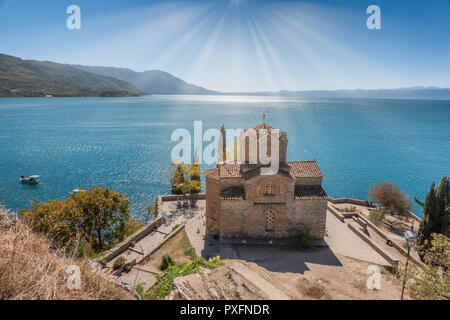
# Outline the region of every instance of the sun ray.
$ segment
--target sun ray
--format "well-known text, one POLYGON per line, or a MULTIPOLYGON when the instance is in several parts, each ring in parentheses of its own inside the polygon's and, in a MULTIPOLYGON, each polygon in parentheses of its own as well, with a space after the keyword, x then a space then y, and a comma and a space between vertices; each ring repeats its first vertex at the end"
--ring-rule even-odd
POLYGON ((203 45, 198 54, 198 56, 187 73, 187 77, 190 79, 196 79, 200 82, 201 75, 212 68, 214 68, 214 57, 217 52, 217 45, 220 40, 220 35, 224 29, 225 21, 229 18, 230 4, 225 7, 226 8, 224 12, 220 13, 220 18, 216 20, 216 22, 213 27, 208 29, 209 33, 208 34, 203 42, 203 45))
POLYGON ((199 41, 203 39, 200 35, 201 32, 204 31, 211 22, 216 14, 216 10, 211 10, 208 8, 203 8, 203 10, 199 13, 197 18, 188 26, 184 27, 182 31, 180 36, 172 39, 170 45, 166 49, 163 54, 160 55, 157 60, 153 61, 154 66, 162 69, 166 69, 170 67, 170 64, 174 62, 174 60, 178 59, 185 54, 189 47, 193 47, 193 41, 199 41))
POLYGON ((282 89, 286 88, 288 83, 287 78, 288 73, 278 53, 273 46, 272 42, 269 38, 264 28, 263 29, 264 24, 261 24, 258 19, 253 12, 254 11, 249 11, 249 15, 254 28, 257 35, 263 47, 268 60, 271 64, 271 72, 272 76, 276 82, 276 85, 271 89, 273 90, 282 89))

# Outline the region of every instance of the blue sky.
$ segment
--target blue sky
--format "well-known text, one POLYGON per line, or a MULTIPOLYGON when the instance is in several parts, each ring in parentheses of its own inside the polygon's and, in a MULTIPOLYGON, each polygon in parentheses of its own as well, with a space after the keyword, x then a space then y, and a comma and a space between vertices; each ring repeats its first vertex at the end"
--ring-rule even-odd
POLYGON ((27 59, 48 60, 64 63, 124 67, 139 71, 154 69, 164 70, 186 81, 212 89, 226 91, 289 90, 379 88, 394 88, 420 85, 450 87, 450 0, 416 1, 391 0, 385 1, 346 0, 310 1, 243 0, 173 1, 113 0, 107 1, 63 0, 45 1, 0 0, 0 52, 27 59), (67 30, 66 25, 66 7, 76 3, 81 9, 81 30, 67 30), (367 7, 376 3, 381 9, 381 30, 370 30, 366 27, 367 7))

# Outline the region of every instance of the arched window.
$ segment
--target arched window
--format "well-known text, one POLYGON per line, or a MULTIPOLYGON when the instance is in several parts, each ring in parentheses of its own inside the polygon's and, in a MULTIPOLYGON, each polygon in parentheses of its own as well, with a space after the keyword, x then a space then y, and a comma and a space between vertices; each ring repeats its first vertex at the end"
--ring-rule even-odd
POLYGON ((274 195, 274 189, 272 185, 266 185, 264 188, 264 195, 274 195))
POLYGON ((269 231, 273 231, 274 229, 274 211, 272 210, 268 210, 266 213, 266 230, 269 231))

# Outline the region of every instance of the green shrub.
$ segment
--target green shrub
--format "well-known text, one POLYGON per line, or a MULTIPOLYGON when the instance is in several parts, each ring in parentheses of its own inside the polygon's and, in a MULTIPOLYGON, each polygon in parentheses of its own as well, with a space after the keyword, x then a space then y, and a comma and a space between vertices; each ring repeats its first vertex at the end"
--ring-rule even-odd
POLYGON ((310 249, 313 247, 312 242, 312 238, 309 232, 309 230, 305 230, 307 231, 302 231, 297 234, 296 240, 296 244, 298 248, 303 249, 310 249))
POLYGON ((424 258, 425 264, 422 269, 423 273, 416 273, 414 276, 414 281, 410 289, 410 294, 414 299, 427 300, 450 300, 450 238, 441 234, 433 233, 431 242, 425 241, 424 258))
POLYGON ((219 257, 215 257, 207 261, 200 257, 191 262, 183 262, 176 265, 171 265, 161 274, 157 275, 157 281, 155 285, 151 288, 150 292, 149 299, 163 299, 170 294, 173 288, 173 282, 176 277, 183 276, 195 273, 199 271, 201 267, 210 268, 214 268, 225 263, 223 259, 222 261, 219 257))
POLYGON ((137 293, 142 300, 147 300, 149 296, 149 292, 148 290, 146 291, 144 287, 143 283, 139 283, 135 288, 136 293, 137 293))
POLYGON ((175 264, 173 258, 169 255, 167 254, 162 257, 162 261, 160 267, 160 269, 164 271, 175 264))
POLYGON ((190 247, 185 250, 184 253, 184 254, 188 256, 192 259, 195 259, 197 256, 195 250, 191 245, 190 247))
POLYGON ((378 209, 370 209, 369 212, 369 220, 375 224, 378 225, 382 223, 383 223, 384 220, 387 213, 388 213, 388 209, 382 208, 378 209))
POLYGON ((34 201, 28 209, 21 209, 20 212, 23 219, 30 228, 52 240, 53 245, 60 248, 74 247, 78 238, 85 240, 99 253, 115 246, 140 228, 143 225, 131 217, 130 212, 131 201, 125 197, 124 193, 117 192, 107 187, 98 187, 94 188, 88 188, 83 192, 73 194, 62 201, 54 200, 44 202, 34 201))
POLYGON ((121 256, 115 260, 113 266, 114 269, 118 269, 124 265, 127 261, 126 260, 123 256, 121 256))
POLYGON ((68 256, 72 256, 76 258, 94 258, 99 255, 98 254, 94 248, 88 243, 84 241, 81 243, 76 247, 70 248, 69 253, 68 251, 68 256))

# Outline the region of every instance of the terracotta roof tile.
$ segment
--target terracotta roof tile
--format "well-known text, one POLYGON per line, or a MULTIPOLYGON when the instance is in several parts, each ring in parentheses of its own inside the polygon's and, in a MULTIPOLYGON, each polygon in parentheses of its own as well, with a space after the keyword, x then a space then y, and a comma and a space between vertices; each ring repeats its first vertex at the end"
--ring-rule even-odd
MULTIPOLYGON (((304 161, 286 162, 286 165, 290 167, 290 175, 295 178, 308 177, 322 177, 322 174, 315 160, 310 161, 304 161)), ((240 168, 240 164, 236 163, 224 163, 219 165, 219 170, 220 178, 224 178, 241 177, 242 175, 240 168)))
POLYGON ((223 164, 219 165, 220 175, 221 178, 236 177, 240 177, 241 175, 240 168, 240 164, 236 163, 225 163, 227 164, 223 164))
POLYGON ((315 160, 311 160, 313 161, 304 161, 286 162, 287 165, 291 167, 290 172, 291 176, 295 178, 302 177, 322 177, 322 174, 315 160))
POLYGON ((219 180, 220 176, 219 175, 219 169, 217 168, 212 168, 214 169, 210 169, 203 171, 203 174, 205 177, 214 179, 219 180))

